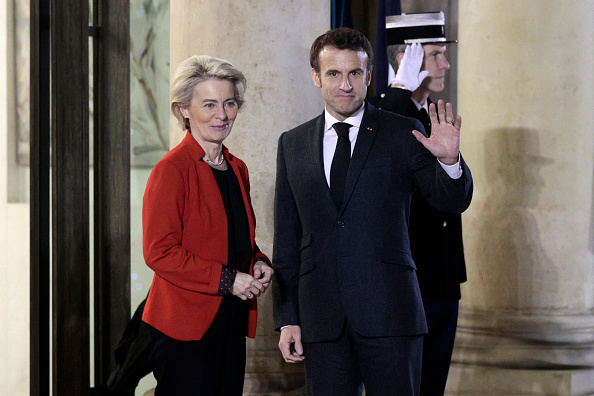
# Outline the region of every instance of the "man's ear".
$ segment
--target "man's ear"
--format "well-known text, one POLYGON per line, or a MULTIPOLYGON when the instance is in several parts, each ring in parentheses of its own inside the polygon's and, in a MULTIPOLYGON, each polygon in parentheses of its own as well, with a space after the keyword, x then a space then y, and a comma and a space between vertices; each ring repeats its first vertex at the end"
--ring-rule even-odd
POLYGON ((399 67, 401 62, 404 56, 404 52, 400 52, 396 55, 396 59, 397 61, 399 67))
POLYGON ((314 68, 311 69, 312 76, 312 80, 314 84, 317 88, 321 88, 322 85, 321 82, 320 78, 319 73, 316 72, 314 68))
POLYGON ((370 69, 366 74, 366 85, 369 86, 371 82, 372 76, 373 67, 370 67, 370 69))

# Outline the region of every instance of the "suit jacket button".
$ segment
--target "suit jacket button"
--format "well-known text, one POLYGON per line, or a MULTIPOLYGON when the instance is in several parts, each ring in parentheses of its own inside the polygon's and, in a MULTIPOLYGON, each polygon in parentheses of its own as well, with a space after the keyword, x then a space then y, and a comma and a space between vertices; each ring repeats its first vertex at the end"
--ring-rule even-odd
POLYGON ((341 221, 338 221, 338 226, 342 228, 346 227, 345 226, 345 223, 341 221))
POLYGON ((445 227, 447 226, 447 221, 444 220, 442 226, 445 227))

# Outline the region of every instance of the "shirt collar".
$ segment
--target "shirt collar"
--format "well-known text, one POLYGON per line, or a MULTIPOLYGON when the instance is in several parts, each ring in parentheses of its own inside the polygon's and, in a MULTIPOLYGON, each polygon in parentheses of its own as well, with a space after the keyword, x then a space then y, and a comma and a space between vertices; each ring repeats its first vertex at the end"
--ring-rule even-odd
POLYGON ((365 108, 365 103, 363 103, 359 109, 349 117, 343 121, 339 121, 328 112, 327 107, 325 110, 325 132, 332 128, 334 124, 338 122, 342 122, 347 123, 357 128, 360 128, 365 108))
POLYGON ((428 114, 428 100, 425 100, 424 104, 422 105, 417 102, 417 101, 412 98, 411 99, 411 100, 415 105, 420 112, 421 107, 422 108, 424 108, 427 112, 428 114))

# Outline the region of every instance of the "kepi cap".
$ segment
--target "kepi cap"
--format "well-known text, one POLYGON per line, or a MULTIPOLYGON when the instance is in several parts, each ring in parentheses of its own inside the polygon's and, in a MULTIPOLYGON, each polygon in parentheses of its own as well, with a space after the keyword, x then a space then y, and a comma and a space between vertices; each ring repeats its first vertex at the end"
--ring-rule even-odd
POLYGON ((387 16, 386 19, 387 44, 390 45, 419 43, 423 44, 432 43, 457 43, 457 40, 447 40, 445 33, 445 17, 443 11, 437 12, 415 13, 387 16))

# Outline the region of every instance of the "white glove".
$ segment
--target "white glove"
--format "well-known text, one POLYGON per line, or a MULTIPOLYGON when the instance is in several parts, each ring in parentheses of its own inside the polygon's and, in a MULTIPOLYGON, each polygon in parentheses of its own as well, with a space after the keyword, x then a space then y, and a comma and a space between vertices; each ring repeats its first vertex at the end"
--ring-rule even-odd
POLYGON ((427 71, 420 71, 423 62, 424 52, 422 45, 419 43, 414 43, 414 44, 407 46, 402 59, 399 65, 395 78, 391 81, 390 85, 395 84, 400 84, 404 86, 404 89, 411 91, 415 91, 421 84, 429 72, 427 71))

